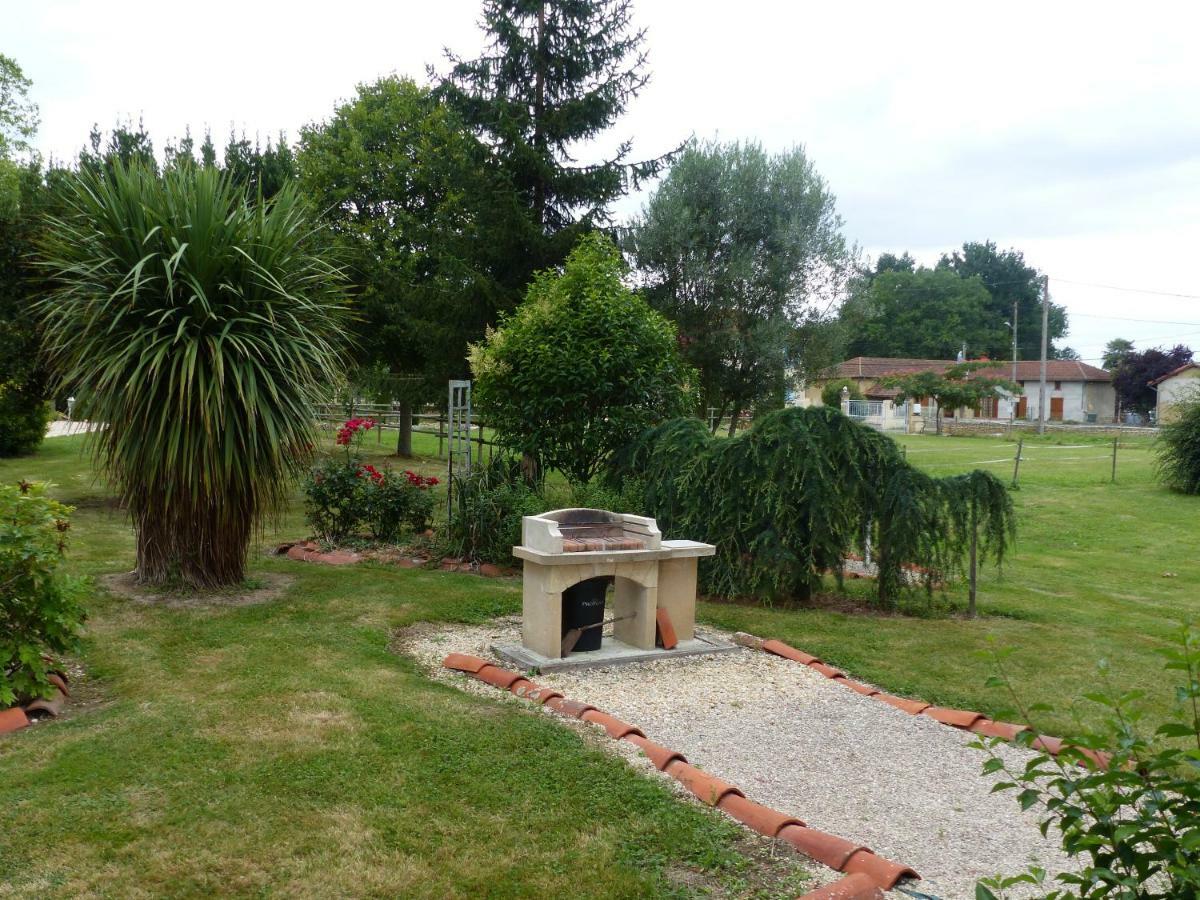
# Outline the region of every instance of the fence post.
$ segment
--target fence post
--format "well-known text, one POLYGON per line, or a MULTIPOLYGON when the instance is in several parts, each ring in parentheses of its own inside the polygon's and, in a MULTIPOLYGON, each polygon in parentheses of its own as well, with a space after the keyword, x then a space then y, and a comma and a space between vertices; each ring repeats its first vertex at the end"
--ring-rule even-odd
POLYGON ((444 418, 439 412, 438 417, 438 457, 440 458, 442 454, 443 444, 443 440, 446 433, 444 427, 446 423, 444 418))
POLYGON ((1117 458, 1119 437, 1115 435, 1113 440, 1112 463, 1112 470, 1110 483, 1115 483, 1117 467, 1117 458))
POLYGON ((1023 436, 1018 441, 1018 445, 1014 462, 1014 468, 1012 480, 1012 488, 1018 488, 1018 480, 1019 468, 1021 460, 1023 444, 1023 436))

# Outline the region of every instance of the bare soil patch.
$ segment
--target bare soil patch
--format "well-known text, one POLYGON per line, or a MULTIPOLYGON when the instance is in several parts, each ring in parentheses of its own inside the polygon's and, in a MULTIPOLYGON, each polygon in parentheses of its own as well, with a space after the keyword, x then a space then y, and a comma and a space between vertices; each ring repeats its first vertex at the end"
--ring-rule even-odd
POLYGON ((97 579, 100 585, 113 594, 140 604, 180 609, 202 609, 252 606, 278 600, 294 582, 293 576, 274 573, 257 575, 254 580, 243 585, 212 591, 167 590, 137 582, 133 572, 104 575, 97 579))

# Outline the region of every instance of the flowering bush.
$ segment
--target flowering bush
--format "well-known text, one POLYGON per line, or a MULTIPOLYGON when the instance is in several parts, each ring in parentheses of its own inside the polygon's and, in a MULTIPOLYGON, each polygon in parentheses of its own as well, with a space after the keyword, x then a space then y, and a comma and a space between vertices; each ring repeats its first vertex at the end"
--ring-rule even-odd
POLYGON ((337 445, 347 447, 348 454, 351 443, 357 445, 361 440, 362 435, 376 426, 376 422, 371 419, 352 418, 344 423, 338 430, 335 441, 337 445))
POLYGON ((345 455, 328 457, 313 467, 305 484, 307 520, 317 536, 325 541, 336 542, 366 529, 375 540, 394 543, 407 529, 417 532, 425 530, 431 523, 435 500, 430 489, 439 484, 439 479, 407 470, 397 473, 386 467, 381 470, 372 464, 362 462, 352 449, 357 447, 364 433, 375 427, 376 423, 368 419, 350 419, 339 428, 335 443, 346 448, 345 455))
POLYGON ((75 646, 84 616, 79 600, 82 590, 80 582, 63 576, 56 570, 62 558, 71 509, 45 496, 42 486, 22 482, 17 485, 0 485, 0 710, 16 702, 49 695, 48 666, 42 654, 67 652, 75 646))

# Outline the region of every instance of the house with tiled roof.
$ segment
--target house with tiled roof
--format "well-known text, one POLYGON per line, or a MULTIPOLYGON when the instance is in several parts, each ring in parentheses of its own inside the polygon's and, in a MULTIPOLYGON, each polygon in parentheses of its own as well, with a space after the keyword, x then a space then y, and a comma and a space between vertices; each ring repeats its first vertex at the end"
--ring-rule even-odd
POLYGON ((1177 418, 1180 404, 1190 399, 1200 399, 1200 364, 1189 362, 1148 383, 1156 392, 1156 422, 1161 423, 1170 422, 1177 418))
MULTIPOLYGON (((1111 423, 1116 419, 1116 395, 1109 372, 1075 360, 1048 360, 1047 365, 1047 419, 1053 421, 1111 423)), ((857 357, 838 364, 805 388, 805 397, 812 405, 821 405, 821 390, 831 380, 847 379, 854 383, 868 400, 892 400, 898 392, 879 383, 888 376, 912 374, 923 371, 943 372, 957 363, 953 360, 857 357)), ((1037 420, 1040 361, 1003 362, 990 374, 1015 381, 1022 386, 1024 394, 1015 398, 1003 393, 974 410, 942 410, 943 417, 980 417, 984 418, 1037 420)), ((930 401, 926 398, 922 406, 931 410, 930 401)))

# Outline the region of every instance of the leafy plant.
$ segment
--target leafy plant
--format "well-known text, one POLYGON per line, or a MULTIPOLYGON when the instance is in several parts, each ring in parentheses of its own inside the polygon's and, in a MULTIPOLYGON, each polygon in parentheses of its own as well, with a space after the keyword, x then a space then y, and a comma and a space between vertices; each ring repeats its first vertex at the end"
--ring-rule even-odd
POLYGON ((679 356, 674 327, 635 295, 622 281, 624 267, 618 249, 599 233, 584 237, 568 259, 563 271, 543 270, 530 287, 525 302, 479 345, 472 347, 471 362, 476 379, 474 396, 482 415, 506 447, 534 458, 542 467, 559 469, 574 483, 585 483, 599 471, 608 455, 657 422, 685 412, 691 406, 689 388, 692 373, 679 356))
POLYGON ((714 594, 758 596, 766 600, 808 598, 827 572, 839 573, 849 553, 872 551, 879 567, 878 599, 892 606, 908 582, 903 569, 915 565, 926 569, 925 589, 960 566, 970 547, 970 533, 959 529, 983 523, 986 549, 999 561, 1012 536, 1013 509, 1001 483, 987 472, 974 473, 965 481, 933 479, 908 465, 893 440, 826 406, 776 411, 759 419, 749 431, 732 438, 714 438, 698 420, 673 420, 646 432, 615 458, 609 476, 617 481, 641 480, 646 513, 655 517, 666 535, 710 542, 719 550, 701 565, 704 587, 714 594), (975 497, 976 513, 963 524, 951 507, 975 497))
POLYGON ((1157 450, 1158 478, 1171 489, 1186 494, 1200 494, 1200 396, 1191 398, 1179 406, 1177 418, 1162 425, 1157 450))
POLYGON ((842 401, 841 392, 843 388, 847 388, 850 400, 863 400, 863 394, 854 380, 846 378, 830 380, 822 389, 821 396, 823 405, 837 409, 841 408, 842 401))
POLYGON ((453 556, 505 565, 512 561, 512 547, 521 543, 522 516, 539 514, 549 508, 542 496, 527 479, 518 459, 500 454, 464 478, 455 478, 453 495, 454 505, 447 525, 446 550, 453 556))
POLYGON ((984 399, 997 396, 998 391, 1005 391, 1014 396, 1023 392, 1021 386, 1007 379, 991 377, 980 374, 981 370, 988 370, 1000 367, 1000 362, 970 361, 951 366, 941 372, 927 370, 908 374, 888 376, 880 379, 880 385, 899 390, 896 401, 901 402, 907 399, 933 398, 936 403, 936 431, 940 434, 943 409, 953 410, 966 407, 975 407, 984 399))
POLYGON ((79 602, 82 592, 80 582, 64 577, 59 571, 72 509, 46 496, 44 485, 0 484, 0 708, 49 694, 48 665, 43 654, 68 652, 75 647, 85 614, 79 602))
POLYGON ((285 506, 294 478, 303 472, 312 456, 314 407, 342 367, 340 350, 346 319, 339 269, 326 257, 306 206, 292 185, 285 185, 269 203, 255 203, 227 176, 208 168, 180 167, 159 176, 145 166, 114 161, 109 171, 82 171, 66 185, 65 211, 53 217, 41 250, 55 289, 41 302, 48 355, 60 384, 75 386, 77 415, 106 425, 91 435, 92 452, 131 513, 137 538, 137 579, 158 584, 176 579, 195 587, 208 588, 242 582, 251 532, 285 506))
MULTIPOLYGON (((1066 741, 1057 756, 1041 751, 1022 768, 1013 768, 991 750, 996 741, 976 742, 991 754, 984 766, 985 774, 1001 773, 1005 777, 992 790, 1015 790, 1022 809, 1042 808, 1042 834, 1057 828, 1066 854, 1086 860, 1080 870, 1055 876, 1066 888, 1049 890, 1047 898, 1179 898, 1200 896, 1200 781, 1194 773, 1200 766, 1200 632, 1193 625, 1181 628, 1178 646, 1163 650, 1166 671, 1181 677, 1175 714, 1150 732, 1137 705, 1141 691, 1117 692, 1109 687, 1106 666, 1101 669, 1104 689, 1084 696, 1107 709, 1103 726, 1066 741)), ((1029 884, 1044 886, 1045 871, 1033 869, 1025 873, 984 879, 975 895, 982 900, 994 900, 1008 889, 1029 884)), ((1003 673, 1003 652, 997 659, 1002 671, 992 682, 1007 687, 1020 705, 1010 679, 1003 673)), ((1028 747, 1035 744, 1036 734, 1030 730, 1019 737, 1028 747)), ((1020 710, 1025 721, 1038 709, 1020 710)))

